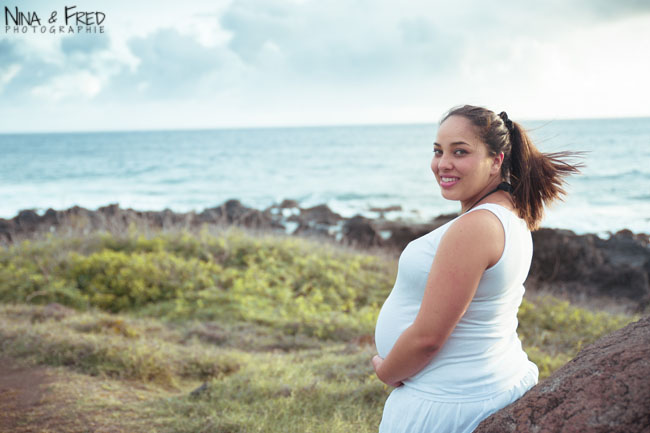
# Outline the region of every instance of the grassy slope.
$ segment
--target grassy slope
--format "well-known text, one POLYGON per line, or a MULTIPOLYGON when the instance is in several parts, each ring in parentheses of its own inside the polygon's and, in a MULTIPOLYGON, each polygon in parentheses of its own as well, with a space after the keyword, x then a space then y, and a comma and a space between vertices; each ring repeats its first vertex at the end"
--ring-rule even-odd
MULTIPOLYGON (((97 234, 83 239, 51 237, 43 241, 23 243, 0 252, 0 349, 10 356, 61 368, 76 377, 62 393, 72 393, 81 386, 107 388, 107 392, 77 401, 76 409, 110 425, 123 425, 126 431, 223 432, 251 432, 258 431, 311 432, 376 431, 383 401, 389 390, 374 378, 369 362, 374 350, 371 337, 378 310, 393 284, 396 262, 300 239, 250 235, 232 230, 213 234, 161 234, 151 238, 97 234), (128 401, 128 410, 142 415, 105 419, 126 409, 114 401, 128 401), (194 397, 187 392, 205 381, 207 390, 194 397), (141 389, 142 398, 122 398, 134 389, 141 389), (72 308, 42 307, 54 301, 72 308)), ((574 356, 581 346, 633 320, 632 316, 595 313, 549 297, 522 304, 519 333, 530 358, 538 364, 543 378, 574 356)))

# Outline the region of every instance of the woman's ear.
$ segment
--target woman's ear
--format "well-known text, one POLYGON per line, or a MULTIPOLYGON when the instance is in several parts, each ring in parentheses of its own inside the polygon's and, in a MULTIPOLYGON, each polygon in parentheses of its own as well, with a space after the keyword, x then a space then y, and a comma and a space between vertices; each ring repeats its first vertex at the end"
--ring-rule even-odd
POLYGON ((501 152, 500 153, 493 157, 492 174, 497 174, 501 172, 501 168, 504 158, 504 154, 505 153, 501 152))

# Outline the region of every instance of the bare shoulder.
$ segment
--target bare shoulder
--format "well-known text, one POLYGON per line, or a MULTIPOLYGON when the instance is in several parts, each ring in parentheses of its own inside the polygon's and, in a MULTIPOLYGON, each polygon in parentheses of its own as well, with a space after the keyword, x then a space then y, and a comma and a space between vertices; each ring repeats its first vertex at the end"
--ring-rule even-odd
POLYGON ((451 225, 441 240, 440 248, 444 250, 448 251, 457 257, 469 255, 486 262, 486 267, 494 265, 502 255, 505 244, 505 235, 503 227, 498 217, 488 210, 483 209, 479 209, 463 215, 455 221, 451 225))
POLYGON ((477 209, 462 216, 452 223, 445 236, 449 234, 452 236, 476 236, 480 239, 485 238, 490 238, 494 236, 503 237, 504 231, 501 222, 497 216, 489 210, 483 209, 477 209))

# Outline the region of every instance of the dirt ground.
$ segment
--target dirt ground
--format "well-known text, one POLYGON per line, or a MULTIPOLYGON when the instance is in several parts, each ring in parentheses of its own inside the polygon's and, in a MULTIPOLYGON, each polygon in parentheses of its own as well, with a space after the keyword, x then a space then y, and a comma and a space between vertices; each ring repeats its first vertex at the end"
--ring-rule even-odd
POLYGON ((54 380, 48 373, 46 367, 34 367, 20 364, 10 358, 0 358, 0 432, 38 432, 47 431, 52 420, 41 420, 34 424, 32 416, 38 413, 42 413, 43 408, 47 406, 46 399, 49 384, 54 380))
POLYGON ((31 365, 22 360, 0 357, 0 433, 119 433, 157 430, 150 428, 142 428, 143 414, 139 413, 136 402, 158 397, 156 393, 145 388, 81 375, 61 368, 31 365))
POLYGON ((21 361, 2 357, 0 361, 0 432, 23 433, 71 432, 94 431, 88 429, 84 419, 70 412, 69 401, 56 393, 53 386, 57 381, 64 380, 54 369, 42 366, 32 366, 21 361))
POLYGON ((63 367, 35 365, 23 360, 0 355, 0 433, 157 433, 170 431, 164 418, 169 414, 160 412, 159 404, 172 398, 185 395, 198 385, 194 382, 183 383, 181 388, 166 388, 151 384, 99 376, 91 376, 63 367))

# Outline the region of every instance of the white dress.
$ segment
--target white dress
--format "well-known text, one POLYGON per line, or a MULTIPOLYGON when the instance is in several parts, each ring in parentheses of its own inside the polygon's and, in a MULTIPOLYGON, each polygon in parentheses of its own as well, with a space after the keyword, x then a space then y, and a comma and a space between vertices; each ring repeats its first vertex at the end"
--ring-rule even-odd
MULTIPOLYGON (((517 334, 517 314, 524 292, 523 283, 527 277, 532 257, 532 237, 525 223, 508 209, 488 202, 469 211, 488 210, 498 217, 504 227, 505 243, 503 254, 496 264, 484 272, 470 305, 444 345, 427 366, 391 393, 386 401, 379 433, 430 433, 434 432, 449 433, 471 432, 489 415, 516 400, 538 382, 538 368, 527 358, 517 334)), ((419 310, 431 265, 439 243, 444 233, 462 215, 433 231, 409 243, 400 256, 396 282, 379 315, 375 332, 378 355, 385 358, 403 331, 412 324, 419 310)))

